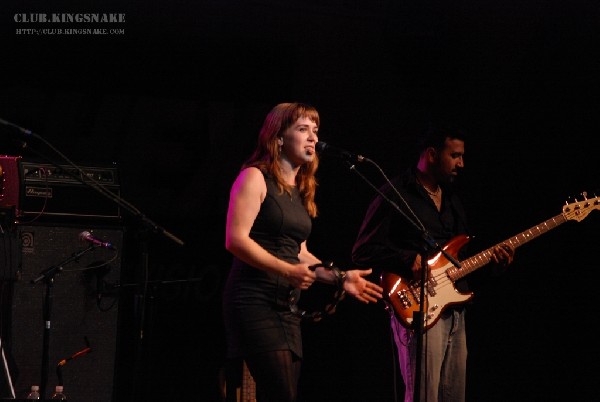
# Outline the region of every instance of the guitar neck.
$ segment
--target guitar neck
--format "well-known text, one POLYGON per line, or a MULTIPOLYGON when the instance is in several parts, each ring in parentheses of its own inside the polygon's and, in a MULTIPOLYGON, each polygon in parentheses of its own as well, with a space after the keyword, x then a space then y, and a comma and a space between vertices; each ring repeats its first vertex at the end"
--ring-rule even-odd
POLYGON ((516 248, 534 239, 566 222, 567 220, 563 214, 559 214, 514 236, 509 238, 504 241, 477 254, 461 262, 461 269, 452 270, 451 276, 454 281, 467 275, 479 268, 484 266, 490 263, 493 253, 493 248, 500 244, 507 243, 516 248))

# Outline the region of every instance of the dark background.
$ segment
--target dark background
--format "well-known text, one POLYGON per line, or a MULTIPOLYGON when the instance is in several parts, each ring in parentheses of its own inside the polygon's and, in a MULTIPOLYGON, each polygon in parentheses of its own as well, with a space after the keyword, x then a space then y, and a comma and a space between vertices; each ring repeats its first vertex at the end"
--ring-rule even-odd
MULTIPOLYGON (((140 236, 149 235, 149 279, 157 281, 146 300, 146 320, 141 364, 135 364, 134 292, 124 292, 120 301, 120 348, 115 392, 117 400, 178 400, 191 387, 202 401, 218 400, 224 347, 220 310, 220 291, 229 266, 223 231, 229 188, 243 160, 251 153, 264 116, 278 102, 299 100, 315 104, 321 115, 320 140, 366 155, 391 177, 412 162, 412 145, 428 120, 455 119, 472 134, 466 146, 466 169, 460 182, 475 237, 469 245, 477 252, 561 213, 562 206, 584 191, 595 197, 598 189, 599 31, 600 6, 594 1, 328 1, 176 1, 132 2, 5 2, 1 4, 0 118, 34 131, 45 141, 28 140, 25 148, 5 126, 1 154, 50 157, 63 162, 50 146, 82 166, 118 164, 122 196, 150 220, 185 241, 183 248, 160 233, 149 232, 125 211, 124 280, 135 280, 140 272, 140 236), (125 24, 47 24, 15 22, 15 13, 61 13, 126 13, 125 24), (123 28, 123 35, 24 35, 16 29, 41 28, 123 28)), ((596 398, 597 312, 595 281, 600 218, 594 213, 583 222, 570 222, 518 249, 515 263, 507 274, 492 282, 476 283, 476 298, 468 313, 469 348, 468 401, 590 400, 596 398)), ((305 359, 301 392, 305 401, 394 401, 395 371, 386 314, 381 305, 364 306, 348 299, 327 320, 305 326, 305 359)), ((319 212, 308 247, 317 255, 349 268, 351 247, 373 190, 341 161, 323 158, 319 172, 319 212)), ((385 180, 373 165, 359 165, 360 171, 376 186, 385 180)))

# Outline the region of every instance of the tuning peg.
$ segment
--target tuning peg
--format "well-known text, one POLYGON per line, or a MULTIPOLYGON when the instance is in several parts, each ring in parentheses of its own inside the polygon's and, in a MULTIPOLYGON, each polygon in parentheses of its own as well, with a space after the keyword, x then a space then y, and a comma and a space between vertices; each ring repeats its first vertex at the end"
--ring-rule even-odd
POLYGON ((587 200, 587 195, 588 195, 587 191, 584 191, 580 194, 582 195, 584 200, 587 200))

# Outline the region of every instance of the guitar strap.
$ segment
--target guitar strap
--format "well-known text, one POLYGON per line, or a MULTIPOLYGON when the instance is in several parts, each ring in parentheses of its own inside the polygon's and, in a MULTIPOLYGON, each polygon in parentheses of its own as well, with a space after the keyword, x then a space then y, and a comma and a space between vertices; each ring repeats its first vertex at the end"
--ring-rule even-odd
MULTIPOLYGON (((466 214, 460 200, 454 191, 451 188, 448 192, 447 202, 448 201, 454 220, 454 225, 453 232, 455 236, 463 233, 469 235, 469 230, 466 218, 466 214)), ((462 292, 468 291, 469 286, 467 285, 466 280, 460 280, 454 285, 462 292)), ((462 261, 468 252, 468 244, 459 250, 457 257, 458 261, 462 261)))
MULTIPOLYGON (((454 235, 461 234, 465 234, 469 235, 470 231, 466 219, 466 215, 464 209, 457 196, 453 189, 448 189, 448 195, 447 200, 450 206, 451 211, 454 219, 454 227, 453 229, 454 235), (461 205, 457 205, 458 202, 461 205)), ((462 260, 461 256, 457 256, 462 260)))

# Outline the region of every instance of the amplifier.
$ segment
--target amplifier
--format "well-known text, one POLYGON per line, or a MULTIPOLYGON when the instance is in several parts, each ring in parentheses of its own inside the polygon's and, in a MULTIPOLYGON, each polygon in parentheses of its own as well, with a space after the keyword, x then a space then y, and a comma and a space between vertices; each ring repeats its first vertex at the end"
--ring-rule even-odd
POLYGON ((17 220, 24 223, 40 218, 44 220, 78 218, 120 220, 121 214, 119 205, 105 196, 92 186, 85 183, 97 183, 110 192, 113 196, 120 196, 120 185, 117 165, 105 166, 88 166, 78 169, 69 165, 56 165, 25 160, 19 156, 0 156, 0 167, 1 171, 0 182, 0 207, 14 207, 17 220))
POLYGON ((20 156, 12 156, 0 155, 0 206, 5 207, 16 207, 19 202, 19 162, 21 158, 20 156))

